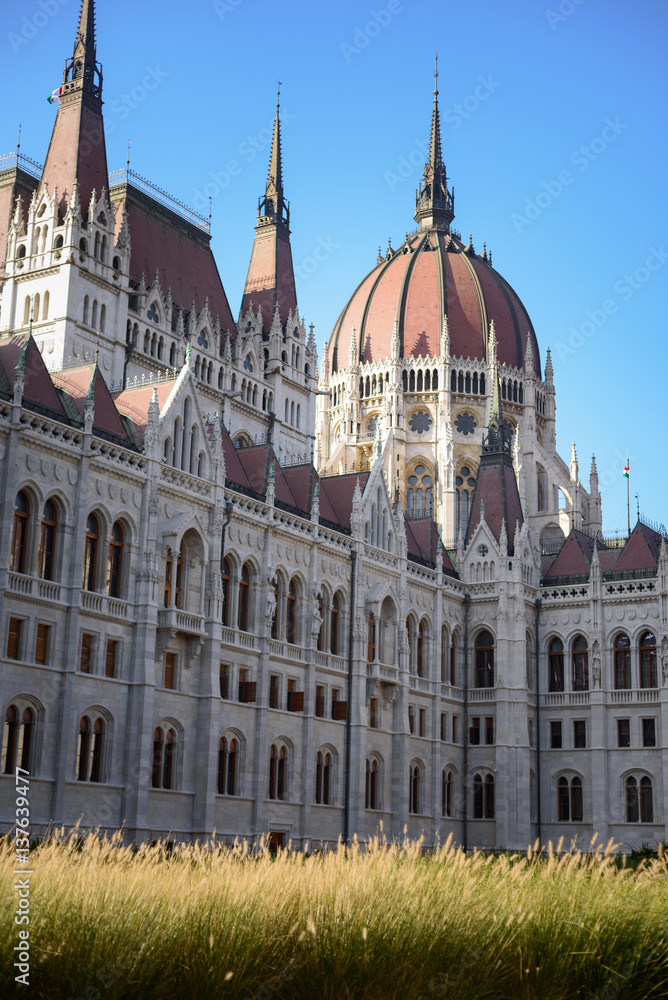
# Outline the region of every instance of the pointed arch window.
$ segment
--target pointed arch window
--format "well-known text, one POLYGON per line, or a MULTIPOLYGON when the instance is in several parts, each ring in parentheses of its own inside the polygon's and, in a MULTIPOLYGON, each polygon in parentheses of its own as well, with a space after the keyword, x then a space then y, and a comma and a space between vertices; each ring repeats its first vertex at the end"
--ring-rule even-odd
POLYGON ((38 572, 40 577, 45 580, 54 580, 54 560, 57 525, 57 511, 53 501, 47 500, 44 507, 44 512, 40 532, 40 539, 38 555, 38 572))
POLYGON ((564 692, 564 650, 563 643, 559 638, 555 638, 550 641, 548 654, 549 672, 549 680, 548 687, 550 692, 564 692))
POLYGON ((423 620, 419 623, 416 642, 416 671, 418 677, 424 677, 424 657, 425 633, 423 620))
POLYGON ((231 573, 229 560, 225 557, 222 564, 221 580, 222 584, 222 624, 228 627, 230 622, 229 607, 229 598, 231 573))
POLYGON ((573 691, 584 691, 589 689, 588 664, 588 649, 586 639, 580 635, 575 638, 572 649, 572 687, 573 691))
POLYGON ((96 587, 97 554, 99 541, 99 526, 97 518, 94 514, 90 514, 87 519, 82 586, 84 590, 90 591, 94 591, 96 587))
POLYGON ((319 751, 316 756, 316 777, 315 800, 317 804, 330 804, 331 796, 332 753, 328 751, 319 751))
POLYGON ((4 727, 2 750, 2 773, 13 774, 17 766, 27 771, 30 771, 33 727, 35 717, 32 709, 26 707, 21 714, 19 706, 9 705, 6 712, 4 727))
POLYGON ((218 794, 237 795, 238 775, 237 777, 239 747, 238 740, 234 738, 229 739, 222 737, 219 744, 218 773, 218 794))
POLYGON ((650 632, 645 632, 642 636, 640 642, 640 687, 644 689, 657 687, 657 649, 656 638, 654 634, 650 632))
POLYGON ((484 630, 476 636, 475 645, 475 688, 490 688, 494 687, 494 639, 489 631, 484 630))
POLYGON ((563 821, 581 822, 583 818, 583 791, 581 779, 577 776, 573 777, 569 783, 567 777, 563 776, 558 779, 557 790, 558 820, 563 821))
POLYGON ((473 819, 493 819, 495 816, 495 785, 493 775, 488 774, 483 778, 483 774, 475 773, 473 781, 473 819))
POLYGON ((291 580, 289 585, 287 599, 286 628, 286 639, 288 643, 295 644, 297 640, 296 621, 296 617, 297 593, 295 581, 291 580))
POLYGON ((121 525, 118 521, 113 524, 111 538, 109 546, 108 565, 108 583, 107 585, 109 597, 119 598, 121 593, 124 538, 124 533, 121 525))
POLYGON ((632 688, 631 657, 630 640, 625 634, 621 633, 615 637, 614 648, 615 690, 628 689, 632 688))
POLYGON ((272 744, 270 750, 269 799, 275 799, 282 800, 287 797, 287 776, 286 772, 287 764, 287 752, 285 746, 276 744, 272 744))
POLYGON ((374 758, 366 760, 365 806, 365 808, 374 810, 379 808, 379 785, 378 776, 379 770, 378 761, 374 758))
POLYGON ((445 817, 451 817, 453 813, 452 811, 453 799, 453 773, 449 768, 445 768, 442 773, 442 787, 441 791, 442 803, 442 815, 445 817))
POLYGON ((19 573, 24 573, 26 569, 30 513, 31 513, 29 497, 22 489, 16 496, 13 529, 11 560, 11 571, 19 573))
POLYGON ((421 810, 422 776, 421 768, 419 764, 415 763, 410 765, 409 772, 409 813, 414 814, 419 814, 421 810))
POLYGON ((166 565, 164 595, 164 607, 171 607, 173 602, 173 607, 180 608, 181 598, 182 564, 182 558, 181 553, 173 554, 168 550, 170 553, 167 558, 166 565))
POLYGON ((239 582, 238 629, 247 633, 249 626, 250 574, 248 565, 244 564, 241 571, 239 582))
POLYGON ((339 649, 339 627, 340 605, 340 600, 338 594, 334 594, 332 601, 330 615, 330 652, 334 655, 338 655, 339 649))

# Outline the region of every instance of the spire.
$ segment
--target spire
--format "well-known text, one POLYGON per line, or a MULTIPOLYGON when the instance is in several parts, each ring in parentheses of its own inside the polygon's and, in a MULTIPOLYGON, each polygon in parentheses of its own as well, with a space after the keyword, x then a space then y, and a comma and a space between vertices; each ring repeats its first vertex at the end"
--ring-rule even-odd
POLYGON ((446 170, 442 157, 440 121, 438 102, 438 56, 436 55, 434 94, 429 153, 429 157, 424 170, 423 178, 416 196, 415 220, 422 229, 437 227, 447 230, 454 217, 454 191, 448 191, 446 170))
POLYGON ((574 440, 573 439, 572 444, 569 467, 570 480, 577 483, 579 476, 579 470, 576 449, 574 440))
POLYGON ((67 88, 67 92, 77 89, 82 90, 101 100, 102 84, 102 70, 96 59, 95 18, 95 7, 94 0, 82 0, 79 24, 75 39, 72 61, 66 64, 63 79, 63 86, 67 88), (95 78, 97 74, 98 80, 96 84, 95 78))
POLYGON ((546 384, 551 385, 553 384, 553 370, 550 347, 547 348, 545 371, 545 380, 546 384))
POLYGON ((450 356, 450 345, 449 330, 447 314, 444 313, 440 341, 440 353, 441 357, 446 358, 450 356))
POLYGON ((258 223, 264 221, 279 225, 289 230, 289 204, 284 200, 282 169, 281 133, 280 114, 280 81, 277 100, 267 181, 264 198, 259 199, 258 210, 258 223))
POLYGON ((269 333, 276 305, 280 305, 281 314, 286 317, 290 311, 296 316, 298 311, 296 288, 290 242, 289 213, 289 203, 285 200, 283 188, 280 112, 280 105, 277 99, 268 174, 264 195, 258 199, 256 231, 241 307, 242 316, 248 310, 251 299, 262 308, 262 332, 265 337, 269 333))
POLYGON ((359 363, 359 348, 357 340, 357 334, 354 325, 351 330, 351 333, 349 345, 349 349, 348 368, 357 368, 359 363))
POLYGON ((65 214, 77 180, 79 187, 79 200, 84 212, 88 206, 92 189, 102 190, 108 183, 108 174, 102 110, 102 67, 96 60, 95 11, 94 0, 83 0, 72 56, 65 61, 60 100, 39 188, 40 195, 47 188, 52 196, 57 187, 59 196, 59 211, 62 218, 65 214))
POLYGON ((400 347, 399 324, 398 318, 395 317, 391 342, 391 358, 397 361, 400 357, 400 347))
POLYGON ((535 366, 533 348, 530 331, 527 335, 527 340, 524 361, 524 369, 528 378, 534 378, 535 374, 534 370, 535 366))
POLYGON ((599 490, 598 476, 595 456, 593 453, 590 472, 590 494, 597 494, 599 490))

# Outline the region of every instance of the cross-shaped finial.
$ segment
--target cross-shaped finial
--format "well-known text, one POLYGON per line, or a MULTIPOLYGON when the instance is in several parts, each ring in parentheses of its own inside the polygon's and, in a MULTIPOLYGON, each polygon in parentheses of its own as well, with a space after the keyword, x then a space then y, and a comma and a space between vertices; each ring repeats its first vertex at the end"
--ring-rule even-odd
POLYGON ((277 93, 277 108, 280 102, 280 89, 282 85, 282 81, 278 80, 277 81, 278 86, 277 93))
POLYGON ((437 84, 439 72, 438 74, 438 54, 436 51, 435 62, 435 70, 434 74, 435 78, 435 88, 434 92, 437 96, 438 93, 437 84))

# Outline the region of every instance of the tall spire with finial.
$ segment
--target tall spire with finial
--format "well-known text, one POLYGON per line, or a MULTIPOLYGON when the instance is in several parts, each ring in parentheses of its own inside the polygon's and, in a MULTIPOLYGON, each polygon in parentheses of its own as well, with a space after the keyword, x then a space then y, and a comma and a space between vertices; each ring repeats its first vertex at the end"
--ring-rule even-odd
POLYGON ((243 296, 240 315, 246 315, 252 300, 255 307, 261 306, 264 335, 269 333, 276 305, 285 321, 290 314, 297 316, 297 297, 290 241, 289 222, 290 218, 289 203, 285 200, 283 186, 280 110, 280 80, 279 82, 268 175, 264 194, 258 201, 256 233, 243 296))
POLYGON ((422 229, 441 228, 447 231, 454 217, 454 191, 448 191, 446 170, 442 157, 440 121, 438 102, 438 56, 436 55, 434 94, 429 152, 429 157, 425 165, 423 177, 416 195, 415 220, 422 229))
POLYGON ((40 193, 46 186, 52 194, 56 186, 60 197, 60 209, 63 216, 73 192, 74 180, 78 182, 80 204, 85 212, 93 190, 100 192, 109 185, 102 111, 102 67, 96 59, 95 10, 94 0, 82 0, 79 22, 75 38, 72 56, 65 61, 60 102, 40 183, 40 193))
POLYGON ((277 99, 269 166, 266 188, 264 198, 259 199, 258 210, 258 221, 265 219, 289 229, 289 204, 284 200, 282 169, 281 131, 280 116, 280 91, 281 81, 278 81, 277 99))

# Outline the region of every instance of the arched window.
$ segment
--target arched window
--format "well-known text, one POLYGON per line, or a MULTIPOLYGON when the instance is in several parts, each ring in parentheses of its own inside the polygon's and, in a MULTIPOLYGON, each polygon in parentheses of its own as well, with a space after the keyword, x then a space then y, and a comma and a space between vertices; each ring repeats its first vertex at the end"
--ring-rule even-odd
POLYGON ((367 658, 368 662, 373 662, 376 657, 376 622, 374 614, 370 614, 368 618, 367 627, 367 658))
POLYGON ((164 338, 161 336, 158 341, 157 352, 157 356, 159 360, 163 360, 164 350, 164 338))
POLYGON ((86 295, 84 299, 83 310, 83 324, 88 326, 89 320, 89 297, 86 295))
POLYGON ((50 299, 50 292, 47 290, 44 294, 43 310, 42 317, 43 320, 47 320, 49 311, 50 299))
POLYGON ((121 593, 122 579, 122 563, 124 540, 124 535, 122 525, 118 521, 113 524, 111 538, 109 546, 108 563, 108 575, 107 588, 109 596, 116 598, 120 597, 121 593))
POLYGON ((98 304, 97 299, 94 299, 92 304, 91 321, 91 325, 94 329, 97 327, 98 309, 98 304))
POLYGON ((449 669, 448 671, 449 659, 448 634, 447 627, 443 624, 441 632, 440 666, 441 684, 448 684, 449 669))
POLYGON ((239 745, 236 738, 229 739, 222 737, 219 744, 218 771, 218 794, 238 795, 238 765, 239 745))
POLYGON ((455 687, 457 683, 456 674, 457 642, 456 636, 453 632, 450 648, 450 684, 455 687))
POLYGON ((94 591, 96 588, 97 555, 99 538, 99 527, 96 515, 90 514, 87 520, 84 557, 82 589, 90 591, 94 591))
POLYGON ((584 691, 589 689, 588 666, 588 649, 586 639, 582 636, 577 636, 573 642, 572 653, 572 687, 573 691, 584 691))
POLYGON ((91 730, 90 721, 87 716, 83 716, 80 720, 78 741, 77 762, 77 780, 82 781, 88 780, 91 730))
POLYGON ((173 606, 180 609, 181 597, 182 571, 182 557, 180 552, 175 555, 171 554, 167 557, 166 564, 164 595, 164 606, 167 607, 173 606))
POLYGON ((38 573, 41 578, 47 580, 54 580, 54 563, 57 521, 57 510, 52 500, 47 500, 44 507, 44 514, 41 525, 38 558, 38 573))
POLYGON ((548 654, 549 672, 549 680, 548 687, 550 692, 564 692, 564 650, 563 643, 559 638, 555 638, 550 641, 548 654))
POLYGON ((424 662, 425 630, 423 620, 419 624, 416 645, 416 671, 418 677, 425 677, 424 662))
POLYGON ((406 626, 409 672, 414 673, 414 648, 413 639, 414 635, 413 628, 413 622, 411 616, 408 616, 406 620, 406 626))
POLYGON ((409 813, 416 814, 420 813, 421 809, 422 779, 422 773, 420 765, 416 763, 411 763, 409 770, 409 813))
POLYGON ((170 729, 165 733, 165 738, 163 751, 162 774, 162 780, 161 787, 165 789, 170 789, 174 787, 174 771, 176 744, 174 729, 170 729))
POLYGON ((642 635, 640 642, 640 688, 657 688, 657 658, 656 637, 652 632, 647 632, 642 635))
POLYGON ((249 602, 250 572, 247 564, 243 564, 239 580, 238 629, 247 633, 249 626, 249 602))
POLYGON ((287 599, 286 628, 286 639, 288 643, 295 644, 297 640, 296 619, 297 592, 295 581, 291 580, 289 585, 287 599))
POLYGON ((442 815, 445 817, 451 817, 453 813, 452 809, 453 803, 453 773, 449 768, 445 768, 442 773, 442 815))
POLYGON ((340 600, 338 594, 335 594, 332 599, 330 615, 330 652, 334 655, 338 655, 339 647, 339 628, 340 600))
POLYGON ((32 708, 25 708, 22 713, 19 707, 15 705, 9 705, 6 712, 4 727, 2 750, 2 773, 14 774, 17 766, 30 772, 32 738, 34 722, 34 714, 32 708))
POLYGON ((578 776, 573 777, 570 783, 566 777, 562 776, 558 779, 557 790, 558 820, 563 821, 569 821, 581 822, 583 818, 583 804, 582 781, 578 776))
POLYGON ((104 724, 102 719, 97 718, 93 726, 89 781, 99 782, 101 778, 102 754, 103 746, 104 724))
POLYGON ((94 255, 95 259, 99 259, 100 251, 100 233, 96 231, 94 239, 94 255))
POLYGON ((28 325, 30 321, 31 307, 31 296, 26 296, 24 303, 24 310, 23 325, 28 325))
POLYGON ((28 534, 30 515, 30 502, 26 492, 22 490, 16 495, 13 529, 11 560, 10 568, 13 572, 22 573, 26 571, 28 540, 28 534))
POLYGON ((630 689, 632 685, 630 639, 625 634, 621 633, 615 637, 614 644, 614 683, 615 689, 630 689))
POLYGON ((380 809, 379 796, 379 768, 378 761, 374 758, 366 759, 365 809, 380 809))
POLYGON ((230 621, 229 596, 230 588, 231 570, 229 560, 225 557, 222 564, 221 571, 222 593, 222 624, 229 627, 230 621))
POLYGON ((490 632, 485 630, 478 634, 475 641, 475 688, 490 688, 494 687, 494 641, 490 632))
POLYGON ((282 800, 287 798, 287 752, 285 746, 276 744, 272 744, 270 750, 269 799, 277 799, 282 800))
POLYGON ((169 366, 173 368, 175 366, 176 354, 176 346, 174 342, 170 345, 169 360, 169 366))
POLYGON ((316 777, 315 800, 316 804, 330 804, 331 800, 332 774, 332 754, 327 751, 319 751, 316 756, 316 777))
POLYGON ((101 243, 101 247, 100 260, 104 263, 106 262, 107 250, 107 236, 103 235, 101 243))
POLYGON ((473 819, 493 819, 495 816, 495 787, 493 775, 487 774, 484 779, 480 773, 475 773, 473 781, 473 819))

